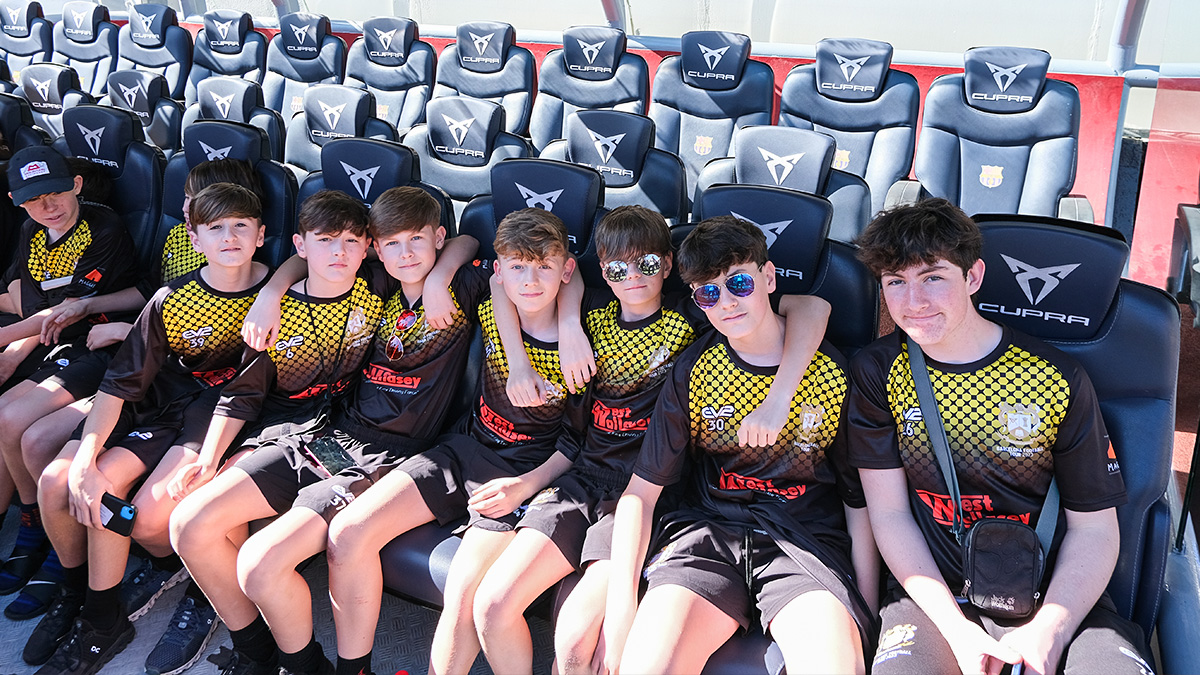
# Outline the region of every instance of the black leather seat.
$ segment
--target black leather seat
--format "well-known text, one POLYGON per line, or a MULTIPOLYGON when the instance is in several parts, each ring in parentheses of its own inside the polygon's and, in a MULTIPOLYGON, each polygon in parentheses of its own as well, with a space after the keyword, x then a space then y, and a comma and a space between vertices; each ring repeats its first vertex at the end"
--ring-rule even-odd
POLYGON ((3 147, 0 147, 0 160, 6 161, 14 153, 23 148, 36 145, 48 145, 51 141, 49 134, 36 126, 32 109, 28 101, 14 94, 0 94, 0 135, 3 141, 3 147))
POLYGON ((556 139, 565 138, 567 119, 573 112, 581 110, 613 109, 638 114, 646 114, 649 86, 648 68, 643 57, 626 52, 626 34, 619 29, 591 26, 574 26, 563 31, 563 48, 552 51, 543 59, 538 78, 538 95, 534 101, 529 130, 534 146, 539 152, 556 139))
POLYGON ((15 93, 29 102, 36 125, 55 139, 63 134, 62 114, 65 109, 78 105, 92 102, 92 98, 81 90, 78 76, 72 68, 63 65, 50 63, 42 63, 28 66, 22 70, 20 86, 15 93))
POLYGON ((530 51, 515 44, 515 32, 512 26, 505 23, 480 21, 458 25, 456 42, 446 46, 437 65, 436 80, 433 97, 462 96, 499 103, 507 113, 503 130, 524 136, 528 129, 534 91, 536 87, 535 60, 530 51))
POLYGON ((69 66, 78 73, 83 90, 94 97, 102 96, 107 91, 107 78, 116 68, 118 53, 118 27, 109 21, 109 13, 106 7, 82 0, 77 0, 63 5, 63 18, 54 26, 52 62, 69 66))
POLYGON ((188 76, 188 82, 185 94, 185 102, 189 106, 197 102, 197 88, 199 83, 215 75, 239 77, 261 84, 265 71, 267 39, 255 30, 251 16, 241 11, 226 9, 207 11, 203 18, 204 27, 195 37, 192 66, 188 76))
POLYGON ((188 75, 191 68, 194 48, 190 32, 179 26, 175 11, 169 7, 159 4, 141 4, 134 6, 127 24, 120 28, 118 36, 118 70, 133 69, 158 74, 165 78, 168 96, 181 101, 185 95, 188 75))
POLYGON ((816 63, 797 66, 790 71, 781 88, 779 125, 819 131, 833 137, 837 144, 832 167, 864 178, 871 189, 871 210, 876 213, 883 208, 888 190, 893 183, 906 177, 911 169, 916 135, 920 93, 915 77, 890 67, 893 49, 889 43, 862 39, 826 39, 817 43, 816 63))
POLYGON ((468 201, 477 195, 491 193, 491 167, 504 159, 530 157, 533 151, 527 141, 513 134, 503 131, 505 112, 498 104, 465 97, 444 97, 432 99, 427 107, 427 122, 414 127, 403 139, 403 143, 414 150, 419 158, 423 180, 444 190, 452 198, 457 219, 468 201))
POLYGON ((685 170, 681 161, 676 155, 653 147, 655 123, 645 116, 610 110, 584 111, 574 112, 567 117, 565 139, 550 143, 538 157, 582 164, 598 171, 604 179, 604 202, 608 208, 626 205, 640 205, 659 212, 671 224, 686 221, 688 214, 688 203, 685 170))
MULTIPOLYGON (((727 183, 776 186, 818 194, 827 197, 835 207, 829 237, 841 241, 850 242, 860 233, 871 217, 871 193, 865 181, 858 176, 831 168, 836 149, 833 138, 822 133, 802 129, 770 126, 751 126, 736 130, 731 147, 734 157, 713 160, 702 169, 697 181, 697 190, 702 192, 714 184, 727 183)), ((693 210, 698 213, 699 199, 693 210)))
POLYGON ((680 155, 688 172, 689 197, 694 199, 696 181, 700 168, 711 159, 727 156, 734 129, 749 125, 767 125, 771 123, 774 80, 773 72, 767 64, 749 58, 751 43, 748 36, 720 31, 694 31, 681 36, 681 55, 668 57, 659 64, 653 84, 650 117, 655 121, 656 147, 680 155))
POLYGON ((288 125, 284 154, 284 162, 305 172, 320 170, 321 164, 321 147, 331 139, 356 137, 392 141, 396 141, 395 128, 386 122, 375 118, 375 103, 373 95, 368 91, 340 85, 318 85, 306 89, 303 94, 303 112, 292 118, 288 125))
POLYGON ((345 85, 366 89, 375 96, 377 116, 396 127, 401 136, 416 124, 425 121, 425 107, 431 96, 437 60, 435 52, 430 45, 419 40, 417 24, 410 19, 398 17, 375 17, 363 23, 363 39, 357 40, 348 50, 345 85))
POLYGON ((331 34, 329 19, 322 15, 297 12, 280 17, 280 31, 267 46, 266 70, 262 83, 266 106, 280 112, 286 120, 302 110, 305 89, 316 84, 342 84, 346 60, 346 45, 340 38, 331 34))
POLYGON ((175 154, 167 165, 165 173, 163 210, 166 216, 160 224, 159 240, 164 240, 171 227, 182 221, 183 185, 191 168, 204 161, 228 158, 245 160, 253 166, 262 187, 263 220, 266 230, 265 242, 255 257, 272 266, 278 266, 293 253, 292 236, 295 230, 297 183, 294 173, 280 163, 271 159, 269 141, 264 131, 256 127, 229 121, 199 120, 184 130, 182 151, 175 154))
POLYGON ((143 127, 146 140, 161 149, 168 158, 180 147, 183 116, 183 105, 170 96, 167 82, 162 75, 139 70, 120 70, 109 76, 109 92, 107 98, 108 105, 134 112, 143 127))
POLYGON ((166 159, 159 149, 145 141, 141 122, 133 112, 105 106, 79 105, 63 112, 64 134, 53 144, 62 154, 87 159, 106 170, 113 182, 108 202, 128 228, 141 263, 149 265, 157 227, 162 215, 163 181, 166 159))
POLYGON ((196 88, 198 100, 183 112, 183 124, 185 128, 199 119, 224 120, 248 124, 260 128, 267 134, 271 147, 270 158, 282 162, 286 129, 281 114, 264 106, 261 86, 253 81, 237 77, 223 76, 212 76, 200 82, 196 88))
POLYGON ((43 10, 39 2, 26 2, 22 0, 1 0, 0 5, 0 57, 6 62, 14 82, 19 80, 20 72, 25 66, 35 63, 42 63, 51 61, 53 50, 53 24, 44 18, 43 10))

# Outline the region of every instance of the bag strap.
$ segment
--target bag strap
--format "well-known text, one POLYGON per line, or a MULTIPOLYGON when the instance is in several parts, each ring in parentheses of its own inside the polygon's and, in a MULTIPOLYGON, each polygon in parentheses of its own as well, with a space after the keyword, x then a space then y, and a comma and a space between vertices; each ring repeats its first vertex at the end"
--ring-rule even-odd
MULTIPOLYGON (((951 531, 960 545, 965 530, 959 486, 948 441, 932 387, 923 353, 919 346, 911 337, 907 337, 909 363, 923 419, 942 473, 949 490, 954 507, 951 531)), ((1035 532, 1044 552, 1049 553, 1057 525, 1060 499, 1056 478, 1052 478, 1038 520, 1035 532)))

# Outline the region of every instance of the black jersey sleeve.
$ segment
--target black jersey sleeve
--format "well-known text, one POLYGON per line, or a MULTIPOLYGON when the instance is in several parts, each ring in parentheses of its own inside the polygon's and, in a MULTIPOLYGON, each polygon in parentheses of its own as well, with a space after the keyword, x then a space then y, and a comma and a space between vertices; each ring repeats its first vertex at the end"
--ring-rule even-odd
POLYGON ((155 294, 134 322, 132 329, 112 360, 98 390, 126 401, 141 401, 160 371, 169 354, 169 343, 163 319, 163 304, 172 289, 164 287, 155 294))
POLYGON ((238 375, 226 385, 213 414, 248 421, 257 419, 269 392, 274 388, 276 381, 276 366, 266 351, 257 351, 247 347, 244 352, 238 375))
POLYGON ((562 420, 562 430, 556 442, 556 449, 573 462, 578 458, 583 446, 586 429, 586 415, 590 397, 585 393, 573 394, 568 394, 562 420))
POLYGON ((29 257, 29 248, 31 236, 31 221, 27 219, 19 228, 16 249, 9 265, 5 270, 3 280, 4 287, 0 292, 6 292, 8 286, 12 281, 22 278, 22 271, 29 257))
POLYGON ((478 316, 477 312, 479 304, 490 295, 490 282, 491 270, 480 265, 473 261, 462 265, 456 272, 450 284, 460 310, 464 312, 471 321, 478 323, 478 316))
MULTIPOLYGON (((835 483, 839 494, 844 504, 852 508, 864 508, 866 504, 861 482, 857 468, 850 465, 848 454, 848 429, 849 425, 847 421, 848 397, 843 402, 843 408, 836 434, 832 443, 826 449, 826 455, 834 470, 835 483)), ((851 382, 851 392, 854 386, 851 382)))
POLYGON ((108 294, 134 286, 137 281, 137 256, 126 227, 114 216, 95 209, 88 209, 80 212, 93 228, 92 243, 78 260, 72 283, 66 288, 65 297, 81 297, 108 294))
POLYGON ((859 353, 851 362, 852 383, 849 396, 847 437, 848 459, 850 466, 868 469, 889 469, 904 468, 898 445, 896 423, 890 411, 887 385, 891 351, 886 348, 895 337, 887 336, 878 340, 859 353))
POLYGON ((1054 473, 1059 487, 1063 508, 1083 512, 1096 511, 1126 503, 1126 495, 1122 477, 1101 413, 1093 385, 1087 375, 1077 363, 1070 361, 1060 366, 1071 387, 1072 395, 1066 414, 1058 429, 1054 445, 1051 449, 1054 460, 1054 473))
POLYGON ((663 385, 643 441, 641 450, 634 468, 634 474, 652 483, 662 486, 668 486, 680 481, 686 462, 686 456, 691 447, 691 434, 689 414, 689 382, 692 368, 699 354, 708 346, 705 340, 688 348, 674 365, 670 377, 663 385))

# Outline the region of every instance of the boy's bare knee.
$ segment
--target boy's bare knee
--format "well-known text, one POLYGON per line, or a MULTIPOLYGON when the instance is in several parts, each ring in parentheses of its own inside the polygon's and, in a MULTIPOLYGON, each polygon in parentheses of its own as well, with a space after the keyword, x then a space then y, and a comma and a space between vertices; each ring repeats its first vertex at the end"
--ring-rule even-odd
POLYGON ((523 608, 516 608, 504 588, 498 588, 496 584, 490 584, 485 581, 479 585, 475 592, 473 602, 473 612, 478 630, 481 636, 497 628, 501 628, 510 624, 515 616, 523 620, 523 608))
POLYGON ((40 507, 48 509, 61 506, 65 508, 69 493, 68 475, 70 463, 63 461, 53 461, 43 470, 38 479, 38 500, 40 507))
POLYGON ((257 603, 261 599, 271 594, 274 580, 287 571, 278 567, 277 560, 278 556, 272 555, 272 548, 256 545, 252 538, 243 545, 237 557, 237 576, 239 585, 246 596, 257 603))

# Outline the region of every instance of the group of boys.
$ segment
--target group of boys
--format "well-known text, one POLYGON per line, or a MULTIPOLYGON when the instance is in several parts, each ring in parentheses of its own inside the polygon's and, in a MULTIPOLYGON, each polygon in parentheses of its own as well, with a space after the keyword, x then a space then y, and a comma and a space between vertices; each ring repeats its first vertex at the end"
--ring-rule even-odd
POLYGON ((696 225, 676 252, 664 218, 642 207, 609 211, 592 237, 606 286, 584 290, 562 221, 540 208, 516 211, 497 225, 494 261, 474 261, 476 241, 445 235, 437 202, 419 188, 389 188, 370 208, 339 192, 318 192, 301 206, 294 243, 298 256, 272 273, 252 259, 264 233, 252 177, 192 186, 181 239, 204 257, 167 251, 139 317, 103 359, 71 321, 132 309, 132 246, 111 214, 76 203, 81 184, 55 156, 20 152, 8 165, 13 200, 30 213, 0 306, 16 315, 0 331, 8 393, 0 397, 0 429, 28 420, 15 437, 0 432, 5 461, 21 495, 24 538, 2 573, 27 579, 37 570, 36 511, 27 500, 31 479, 63 580, 24 652, 41 673, 94 674, 134 636, 123 585, 131 538, 107 530, 114 516, 106 494, 137 507, 132 536, 152 558, 141 578, 156 594, 181 577, 179 557, 193 580, 177 612, 180 622, 204 628, 159 643, 171 667, 146 666, 159 675, 191 667, 220 616, 233 641, 215 660, 223 673, 367 675, 384 585, 379 552, 390 539, 428 521, 468 523, 449 571, 429 672, 467 673, 481 649, 496 673, 532 672, 532 644, 523 613, 544 591, 575 571, 582 574, 558 612, 554 653, 558 672, 699 672, 720 644, 755 621, 776 639, 789 672, 994 672, 1021 661, 1029 672, 1139 672, 1145 640, 1102 596, 1118 550, 1114 511, 1125 495, 1089 382, 1078 366, 1052 348, 981 318, 969 300, 983 279, 979 232, 972 221, 946 202, 933 201, 883 214, 863 234, 859 256, 879 278, 898 331, 863 350, 852 366, 823 338, 830 307, 815 297, 774 297, 776 275, 761 229, 735 217, 712 218, 696 225), (1040 608, 1028 623, 995 621, 955 601, 963 582, 954 541, 917 494, 943 493, 907 368, 910 343, 926 352, 965 490, 991 496, 996 515, 1036 514, 1050 475, 1058 477, 1066 525, 1040 608), (959 413, 961 387, 976 387, 987 400, 1017 398, 1044 411, 1040 464, 1006 462, 991 425, 959 413), (334 665, 314 638, 310 590, 296 566, 326 550, 339 657, 334 665), (484 357, 468 414, 450 421, 475 324, 481 329, 484 357), (62 437, 63 411, 97 391, 74 438, 62 437), (663 292, 674 267, 687 290, 663 292), (77 363, 87 363, 93 391, 80 384, 77 363), (273 521, 250 534, 251 521, 273 521))

